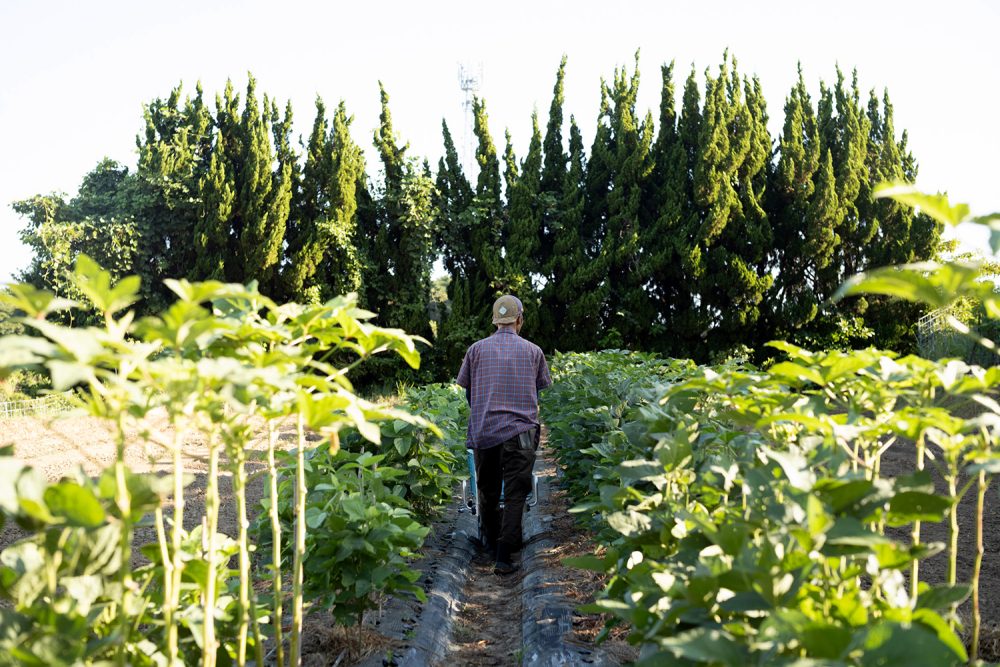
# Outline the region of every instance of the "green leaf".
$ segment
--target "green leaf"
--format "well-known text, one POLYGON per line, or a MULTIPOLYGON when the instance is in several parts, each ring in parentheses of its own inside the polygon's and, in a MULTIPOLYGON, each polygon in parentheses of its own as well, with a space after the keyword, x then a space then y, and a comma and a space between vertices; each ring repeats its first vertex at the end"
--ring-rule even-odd
POLYGON ((922 624, 930 629, 938 638, 942 642, 957 655, 962 662, 968 662, 968 656, 962 641, 943 618, 935 611, 925 608, 914 610, 912 618, 914 622, 922 624))
POLYGON ((888 512, 886 518, 889 526, 901 526, 917 521, 941 521, 953 502, 950 498, 914 491, 907 491, 897 494, 890 500, 888 512))
POLYGON ((815 495, 809 495, 807 501, 807 523, 810 536, 815 538, 829 530, 835 523, 834 517, 828 513, 820 500, 815 495))
POLYGON ((879 184, 872 193, 875 198, 889 198, 915 208, 919 208, 922 213, 947 226, 954 226, 968 219, 970 211, 969 205, 962 203, 951 205, 946 195, 942 194, 930 195, 918 190, 914 185, 901 182, 879 184))
POLYGON ((61 577, 58 583, 65 587, 67 595, 73 599, 78 606, 77 611, 83 615, 88 614, 92 605, 101 595, 104 591, 104 587, 102 577, 98 575, 85 575, 73 577, 61 577))
POLYGON ((719 664, 736 667, 742 667, 750 663, 748 649, 737 641, 727 632, 701 627, 659 641, 660 646, 669 650, 678 658, 713 664, 719 664))
POLYGON ((760 451, 769 459, 779 464, 792 487, 804 491, 810 491, 815 481, 815 474, 803 453, 796 450, 781 451, 766 447, 761 447, 760 451))
POLYGON ((611 528, 628 537, 650 530, 652 523, 650 518, 644 514, 633 510, 629 510, 622 512, 615 512, 608 515, 606 521, 611 528))
POLYGON ((82 252, 77 258, 73 274, 73 283, 91 302, 102 313, 112 314, 127 307, 138 300, 138 292, 140 284, 139 278, 134 276, 125 278, 117 284, 112 286, 110 273, 101 268, 95 261, 82 252))
POLYGON ((7 285, 5 290, 0 290, 0 303, 5 303, 18 310, 22 310, 27 318, 42 319, 52 312, 70 309, 79 305, 76 301, 58 297, 51 292, 39 289, 29 284, 23 283, 7 285))
POLYGON ((85 329, 62 326, 43 320, 33 320, 25 323, 36 329, 73 358, 81 362, 86 363, 102 352, 103 346, 98 337, 96 329, 85 329))
POLYGON ((941 667, 949 665, 956 665, 964 661, 962 654, 957 653, 921 624, 915 624, 908 627, 895 622, 881 621, 870 628, 863 643, 860 664, 866 667, 888 667, 898 665, 906 665, 910 667, 941 667))
POLYGON ((828 623, 814 622, 807 625, 802 631, 800 637, 801 643, 809 657, 833 660, 842 658, 850 645, 853 636, 849 629, 828 623))
POLYGON ((87 528, 93 528, 102 524, 106 519, 106 514, 99 500, 91 490, 73 482, 63 481, 49 487, 44 494, 45 502, 53 516, 64 519, 68 525, 87 528))
POLYGON ((859 521, 851 517, 839 517, 834 526, 827 532, 827 545, 847 546, 871 548, 877 545, 889 543, 890 539, 884 536, 873 532, 867 528, 859 521))
POLYGON ((969 465, 965 469, 966 473, 971 475, 982 471, 989 475, 994 475, 1000 473, 1000 457, 992 458, 969 465))
POLYGON ((958 604, 965 601, 971 593, 971 586, 966 584, 952 586, 948 585, 940 585, 932 587, 919 594, 917 601, 917 608, 937 610, 947 610, 953 605, 958 604))
POLYGON ((774 376, 796 380, 802 383, 814 383, 818 385, 826 384, 820 372, 813 368, 805 366, 792 362, 779 362, 768 369, 769 373, 774 376))
POLYGON ((925 304, 933 308, 939 308, 949 304, 952 300, 949 295, 942 294, 935 282, 925 274, 938 267, 929 264, 922 270, 916 270, 899 267, 882 268, 856 275, 848 279, 837 291, 831 299, 835 302, 847 297, 864 294, 878 294, 897 297, 910 301, 925 304))

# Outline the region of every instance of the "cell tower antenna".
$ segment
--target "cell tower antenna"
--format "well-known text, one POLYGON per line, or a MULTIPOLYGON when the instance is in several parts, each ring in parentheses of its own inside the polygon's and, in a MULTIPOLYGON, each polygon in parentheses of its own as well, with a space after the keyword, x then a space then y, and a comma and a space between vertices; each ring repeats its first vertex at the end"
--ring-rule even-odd
POLYGON ((475 143, 475 135, 473 129, 473 100, 478 95, 483 83, 483 68, 482 63, 478 63, 475 67, 459 63, 458 72, 459 85, 464 94, 463 105, 464 115, 462 141, 462 152, 461 157, 463 170, 467 178, 472 179, 472 167, 474 163, 475 143))

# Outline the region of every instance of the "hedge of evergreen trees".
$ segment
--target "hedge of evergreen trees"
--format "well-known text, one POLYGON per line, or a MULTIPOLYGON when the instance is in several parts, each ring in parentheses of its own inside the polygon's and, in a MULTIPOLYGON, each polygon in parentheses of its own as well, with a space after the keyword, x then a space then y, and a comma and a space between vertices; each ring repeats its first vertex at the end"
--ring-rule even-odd
POLYGON ((118 275, 137 273, 143 278, 146 309, 158 310, 168 302, 163 277, 258 282, 262 291, 280 300, 317 300, 354 290, 382 322, 433 339, 432 371, 445 376, 455 370, 468 343, 490 331, 489 306, 498 293, 515 292, 527 306, 526 335, 548 351, 624 347, 703 359, 780 337, 816 345, 874 344, 902 349, 910 345, 914 311, 903 303, 856 300, 834 305, 827 300, 844 278, 868 267, 930 258, 938 245, 940 230, 930 219, 892 201, 872 198, 873 187, 882 180, 914 180, 917 169, 904 132, 897 138, 889 95, 861 97, 856 72, 849 82, 838 69, 836 82, 811 99, 802 75, 785 99, 783 130, 776 139, 767 132, 768 112, 758 78, 742 75, 728 54, 716 71, 689 72, 675 106, 678 78, 673 64, 661 67, 659 118, 636 110, 640 68, 622 68, 602 84, 598 124, 588 151, 575 117, 564 118, 565 59, 560 64, 544 129, 536 113, 526 156, 515 157, 508 133, 502 155, 490 131, 485 100, 474 101, 477 173, 464 174, 449 127, 442 123, 444 151, 435 169, 411 153, 394 130, 387 91, 380 85, 382 112, 373 139, 380 165, 367 165, 344 102, 331 110, 319 99, 307 142, 292 139, 292 109, 259 92, 252 76, 242 97, 229 84, 210 106, 201 87, 184 99, 180 87, 144 106, 145 131, 137 137, 139 158, 135 171, 107 159, 85 176, 76 198, 42 194, 13 205, 29 222, 21 237, 36 253, 22 279, 72 297, 66 273, 77 253, 85 251, 118 275), (446 303, 432 297, 432 265, 440 258, 449 277, 446 303))

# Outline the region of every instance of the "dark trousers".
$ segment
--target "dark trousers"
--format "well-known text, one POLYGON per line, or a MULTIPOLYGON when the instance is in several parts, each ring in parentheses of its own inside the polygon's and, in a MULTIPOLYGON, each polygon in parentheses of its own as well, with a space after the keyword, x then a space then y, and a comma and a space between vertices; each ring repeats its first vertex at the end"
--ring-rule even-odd
POLYGON ((490 448, 475 450, 475 463, 480 504, 483 538, 488 544, 497 548, 498 559, 507 561, 511 552, 520 549, 522 538, 522 516, 526 499, 531 489, 532 470, 536 455, 534 448, 522 449, 518 436, 490 448), (504 509, 500 511, 501 486, 503 485, 504 509))

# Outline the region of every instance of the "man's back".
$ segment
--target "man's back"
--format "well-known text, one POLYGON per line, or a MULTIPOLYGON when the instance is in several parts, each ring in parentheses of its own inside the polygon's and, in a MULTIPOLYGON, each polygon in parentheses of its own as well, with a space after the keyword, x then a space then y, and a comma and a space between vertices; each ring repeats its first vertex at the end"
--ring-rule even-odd
POLYGON ((551 384, 543 353, 538 346, 522 338, 512 329, 499 329, 496 333, 473 344, 467 352, 457 379, 460 385, 470 390, 471 407, 468 440, 468 447, 486 448, 500 443, 518 434, 538 426, 537 392, 551 384))

